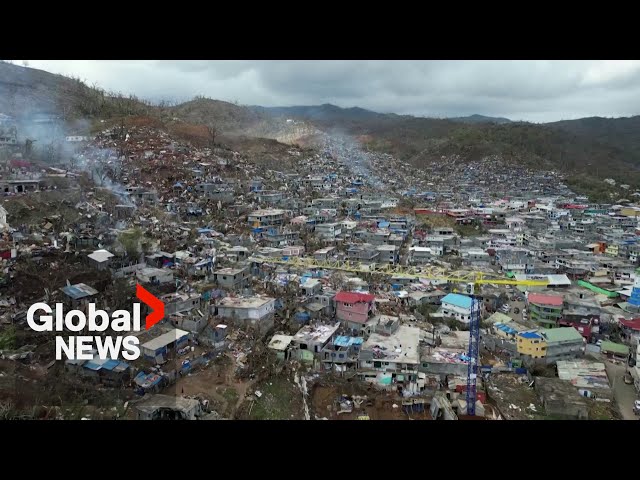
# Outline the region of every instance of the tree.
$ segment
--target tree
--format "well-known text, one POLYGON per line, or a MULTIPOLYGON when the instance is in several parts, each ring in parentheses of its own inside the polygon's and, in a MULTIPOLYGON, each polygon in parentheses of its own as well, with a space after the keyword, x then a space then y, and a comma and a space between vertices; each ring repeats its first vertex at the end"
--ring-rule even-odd
POLYGON ((214 148, 215 144, 215 140, 217 133, 217 128, 211 123, 207 125, 208 136, 209 138, 209 146, 210 148, 214 148))
POLYGON ((118 239, 121 244, 126 252, 127 256, 135 257, 138 255, 140 246, 140 240, 142 237, 142 232, 139 228, 123 232, 119 235, 118 239))
POLYGON ((96 166, 92 173, 92 178, 99 186, 103 186, 103 185, 106 181, 108 177, 109 171, 104 166, 100 165, 96 166))
POLYGON ((37 141, 38 140, 26 139, 25 142, 24 152, 24 156, 28 158, 31 154, 33 149, 33 143, 37 141))

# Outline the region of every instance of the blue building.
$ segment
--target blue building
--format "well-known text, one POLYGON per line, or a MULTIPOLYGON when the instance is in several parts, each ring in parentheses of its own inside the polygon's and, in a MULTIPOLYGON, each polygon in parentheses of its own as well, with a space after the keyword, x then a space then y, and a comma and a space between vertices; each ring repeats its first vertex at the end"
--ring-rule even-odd
POLYGON ((468 296, 454 293, 449 293, 441 300, 441 308, 440 310, 445 316, 453 318, 461 322, 466 324, 470 323, 471 318, 472 298, 468 296))

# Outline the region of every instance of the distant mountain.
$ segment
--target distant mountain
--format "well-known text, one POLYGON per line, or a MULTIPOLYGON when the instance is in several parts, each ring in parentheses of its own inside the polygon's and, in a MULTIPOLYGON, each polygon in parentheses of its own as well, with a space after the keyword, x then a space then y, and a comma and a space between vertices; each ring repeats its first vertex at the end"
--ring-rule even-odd
POLYGON ((419 167, 425 163, 455 155, 470 161, 492 155, 535 168, 548 168, 567 172, 571 184, 584 191, 592 191, 607 197, 603 178, 610 177, 636 188, 640 187, 640 116, 612 119, 598 117, 541 124, 536 124, 478 115, 449 119, 439 119, 379 113, 357 107, 343 108, 330 104, 313 106, 273 107, 248 107, 201 97, 175 106, 152 105, 137 98, 109 92, 87 85, 79 80, 0 61, 0 113, 18 117, 28 117, 45 111, 67 120, 92 121, 125 117, 145 116, 162 125, 177 125, 186 130, 204 125, 213 125, 219 133, 253 137, 263 137, 292 142, 298 137, 313 136, 316 128, 326 131, 337 130, 358 136, 371 149, 390 153, 419 167))
POLYGON ((386 115, 375 112, 358 107, 344 108, 329 104, 311 106, 271 107, 262 107, 258 106, 252 107, 256 111, 268 114, 272 116, 299 119, 312 121, 321 124, 326 127, 331 125, 364 122, 384 119, 386 115))
POLYGON ((514 122, 508 119, 474 115, 467 117, 441 119, 378 113, 359 108, 343 108, 327 104, 316 106, 267 108, 261 111, 306 120, 322 129, 338 129, 358 136, 366 141, 368 148, 389 153, 416 166, 452 155, 457 155, 470 161, 487 156, 500 156, 512 162, 535 168, 542 168, 563 171, 569 174, 569 181, 577 190, 595 192, 601 198, 606 195, 601 178, 605 175, 640 188, 640 117, 625 119, 584 119, 544 124, 514 122))
POLYGON ((469 116, 463 117, 453 117, 448 119, 456 122, 469 123, 487 123, 500 124, 513 123, 510 119, 502 117, 493 117, 475 114, 469 116))

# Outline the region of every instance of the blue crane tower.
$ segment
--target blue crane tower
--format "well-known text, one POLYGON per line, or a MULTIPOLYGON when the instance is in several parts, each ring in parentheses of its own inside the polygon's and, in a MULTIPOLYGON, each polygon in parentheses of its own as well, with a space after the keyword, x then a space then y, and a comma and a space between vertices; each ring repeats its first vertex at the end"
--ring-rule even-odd
POLYGON ((470 334, 468 352, 469 361, 468 366, 466 395, 467 411, 467 415, 475 416, 477 378, 479 351, 480 329, 481 318, 480 311, 480 300, 473 295, 473 286, 470 284, 471 296, 471 312, 469 328, 470 334))

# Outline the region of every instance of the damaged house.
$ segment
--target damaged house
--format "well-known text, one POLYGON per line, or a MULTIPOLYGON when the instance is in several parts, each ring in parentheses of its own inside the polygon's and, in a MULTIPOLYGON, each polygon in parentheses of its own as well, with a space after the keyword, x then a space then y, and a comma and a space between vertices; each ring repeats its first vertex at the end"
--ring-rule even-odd
POLYGON ((217 315, 228 320, 228 323, 237 327, 250 328, 256 329, 259 333, 264 334, 274 325, 275 303, 275 299, 268 297, 225 297, 219 301, 216 307, 217 315))
POLYGON ((420 391, 418 369, 420 361, 419 354, 419 347, 420 329, 400 324, 392 334, 372 333, 362 346, 359 358, 359 375, 366 381, 373 382, 380 386, 397 389, 401 395, 405 389, 409 393, 416 393, 420 391))
POLYGON ((356 292, 343 292, 338 293, 335 297, 336 307, 336 317, 345 327, 354 331, 358 332, 365 328, 366 323, 375 312, 375 296, 371 294, 360 293, 356 292))

